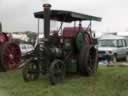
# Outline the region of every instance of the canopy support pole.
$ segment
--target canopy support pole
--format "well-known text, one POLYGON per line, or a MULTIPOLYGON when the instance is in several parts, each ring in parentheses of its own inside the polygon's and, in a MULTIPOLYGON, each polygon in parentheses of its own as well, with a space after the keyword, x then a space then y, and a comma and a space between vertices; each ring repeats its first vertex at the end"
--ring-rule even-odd
POLYGON ((35 48, 39 42, 39 38, 40 28, 40 19, 37 19, 37 36, 36 41, 34 45, 35 48))
POLYGON ((79 30, 80 32, 82 28, 82 24, 80 20, 79 22, 79 30))

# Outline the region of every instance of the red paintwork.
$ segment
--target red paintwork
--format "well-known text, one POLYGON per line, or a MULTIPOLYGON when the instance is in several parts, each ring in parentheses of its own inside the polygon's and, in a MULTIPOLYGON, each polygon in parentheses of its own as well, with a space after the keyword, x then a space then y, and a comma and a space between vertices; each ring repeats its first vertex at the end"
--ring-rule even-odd
POLYGON ((11 35, 7 33, 1 32, 0 33, 0 47, 1 51, 0 49, 0 54, 2 57, 0 59, 0 66, 3 66, 5 70, 5 71, 14 69, 18 67, 21 57, 21 52, 19 46, 13 42, 9 42, 11 41, 11 35))
POLYGON ((9 41, 9 39, 7 35, 7 33, 5 33, 1 32, 0 35, 0 44, 2 44, 8 41, 9 41))
POLYGON ((86 32, 87 35, 85 35, 86 37, 85 38, 85 42, 88 44, 92 44, 93 42, 92 43, 92 38, 90 34, 87 32, 83 30, 85 29, 81 28, 81 29, 78 27, 65 27, 63 30, 63 36, 61 37, 66 38, 74 38, 76 36, 77 32, 80 32, 80 30, 84 32, 86 32))
POLYGON ((63 37, 66 38, 72 38, 76 36, 77 32, 81 32, 79 31, 84 29, 82 27, 81 29, 78 27, 65 27, 63 30, 63 37))
POLYGON ((21 55, 20 49, 19 48, 16 44, 12 43, 8 45, 4 50, 5 51, 3 55, 4 63, 5 64, 9 67, 6 68, 9 70, 12 69, 10 70, 17 68, 19 64, 21 55))

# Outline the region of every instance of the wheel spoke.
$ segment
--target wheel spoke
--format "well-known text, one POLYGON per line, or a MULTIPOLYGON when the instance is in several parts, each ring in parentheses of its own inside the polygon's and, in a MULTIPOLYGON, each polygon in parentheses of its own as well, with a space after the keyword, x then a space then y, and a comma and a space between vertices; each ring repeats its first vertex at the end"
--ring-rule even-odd
POLYGON ((51 84, 55 84, 63 81, 64 73, 64 65, 62 61, 60 60, 56 60, 52 62, 50 68, 50 69, 49 73, 50 71, 49 75, 49 79, 51 83, 51 84))
POLYGON ((39 66, 37 64, 31 63, 26 65, 25 65, 23 69, 23 77, 25 81, 36 80, 39 76, 39 66))
POLYGON ((8 43, 4 44, 3 49, 2 62, 3 66, 7 67, 6 68, 6 70, 11 69, 13 69, 17 67, 20 61, 21 54, 20 51, 19 46, 18 46, 14 43, 10 42, 6 42, 8 43))

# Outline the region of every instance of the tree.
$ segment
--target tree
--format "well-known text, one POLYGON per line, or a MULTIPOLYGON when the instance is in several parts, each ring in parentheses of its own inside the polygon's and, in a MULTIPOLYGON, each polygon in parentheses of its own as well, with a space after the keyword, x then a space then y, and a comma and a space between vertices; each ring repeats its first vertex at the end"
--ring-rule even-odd
POLYGON ((26 34, 29 38, 28 42, 33 43, 35 42, 37 35, 35 32, 27 31, 25 32, 26 34))

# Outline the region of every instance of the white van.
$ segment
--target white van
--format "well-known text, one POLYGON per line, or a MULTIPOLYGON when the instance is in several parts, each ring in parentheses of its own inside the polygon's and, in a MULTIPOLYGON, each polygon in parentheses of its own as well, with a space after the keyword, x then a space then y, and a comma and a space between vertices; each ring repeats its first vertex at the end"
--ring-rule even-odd
POLYGON ((128 39, 126 37, 116 36, 118 35, 106 34, 108 35, 104 35, 99 38, 98 43, 98 54, 99 60, 104 60, 108 58, 106 57, 112 58, 110 59, 114 61, 112 62, 117 62, 118 59, 126 59, 124 60, 128 61, 128 41, 127 41, 128 39))

